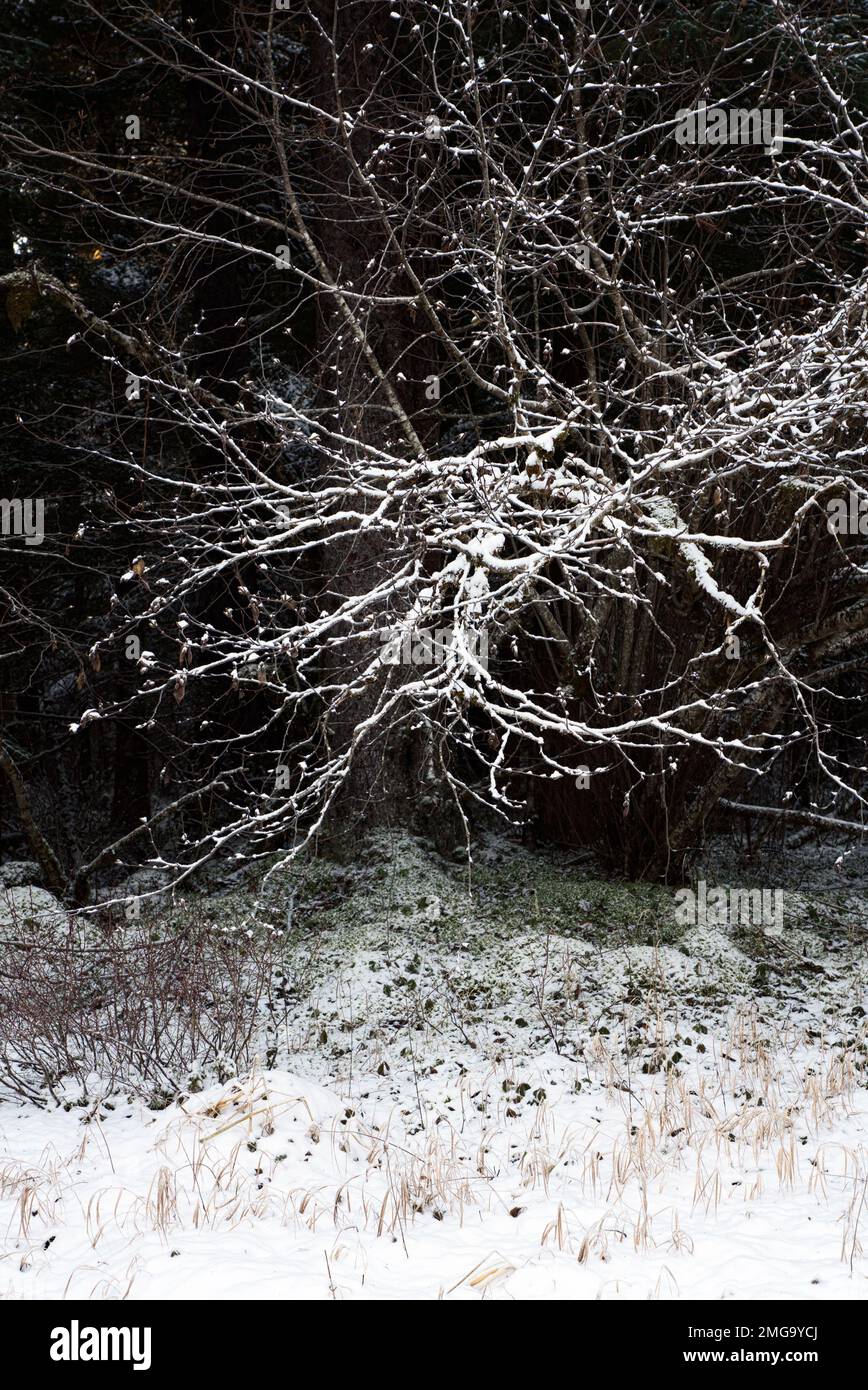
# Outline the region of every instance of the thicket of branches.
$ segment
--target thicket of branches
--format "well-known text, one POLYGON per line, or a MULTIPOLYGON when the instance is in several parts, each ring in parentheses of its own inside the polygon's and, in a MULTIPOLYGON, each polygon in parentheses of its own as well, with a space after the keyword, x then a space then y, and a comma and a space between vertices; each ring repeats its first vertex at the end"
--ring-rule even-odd
POLYGON ((299 0, 286 10, 260 3, 75 3, 66 18, 17 17, 0 129, 7 150, 0 285, 6 297, 3 443, 18 461, 4 473, 3 495, 46 496, 50 533, 41 548, 3 540, 4 738, 10 799, 17 780, 77 894, 116 862, 153 854, 182 875, 216 854, 255 855, 363 824, 411 824, 451 845, 491 811, 514 824, 534 818, 555 838, 596 845, 621 872, 679 878, 718 809, 734 798, 861 823, 866 762, 859 713, 868 635, 865 535, 830 532, 828 501, 866 493, 868 134, 864 5, 851 3, 686 4, 484 0, 299 0), (784 111, 784 148, 679 145, 677 114, 701 102, 784 111), (387 661, 383 635, 450 634, 421 664, 387 661))

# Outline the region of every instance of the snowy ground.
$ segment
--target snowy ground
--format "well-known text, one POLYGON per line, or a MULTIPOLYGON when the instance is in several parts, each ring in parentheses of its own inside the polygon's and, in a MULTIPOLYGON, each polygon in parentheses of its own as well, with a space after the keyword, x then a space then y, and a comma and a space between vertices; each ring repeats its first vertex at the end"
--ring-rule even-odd
POLYGON ((386 1088, 347 1098, 296 1075, 278 1071, 210 1090, 155 1115, 136 1104, 96 1112, 7 1113, 3 1128, 2 1219, 6 1241, 0 1289, 5 1297, 308 1298, 866 1298, 868 1263, 861 1249, 868 1230, 868 1102, 846 1067, 827 1053, 765 1046, 748 1022, 725 1043, 713 1043, 704 1067, 626 1078, 600 1048, 587 1077, 553 1054, 463 1073, 448 1063, 394 1101, 386 1088))
MULTIPOLYGON (((868 1039, 868 969, 862 935, 849 923, 756 942, 698 928, 666 943, 568 929, 571 908, 539 909, 545 924, 513 929, 504 909, 455 923, 447 882, 417 863, 400 922, 384 921, 375 893, 367 890, 343 925, 321 921, 294 943, 278 1067, 190 1094, 161 1111, 122 1095, 65 1108, 0 1105, 0 1297, 33 1298, 865 1299, 868 1291, 868 1039)), ((507 878, 520 898, 516 865, 507 878)))

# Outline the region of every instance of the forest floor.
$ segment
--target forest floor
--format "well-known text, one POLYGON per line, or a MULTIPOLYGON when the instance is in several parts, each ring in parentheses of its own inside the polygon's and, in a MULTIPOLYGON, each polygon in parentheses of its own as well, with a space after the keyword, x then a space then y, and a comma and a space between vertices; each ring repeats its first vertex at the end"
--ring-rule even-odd
POLYGON ((281 1016, 264 1043, 261 1067, 234 1079, 192 1078, 182 1099, 157 1110, 131 1093, 104 1095, 84 1105, 70 1082, 68 1107, 0 1104, 0 1296, 18 1298, 864 1299, 868 1293, 868 898, 865 859, 814 848, 751 872, 729 850, 708 861, 708 882, 786 888, 783 933, 674 923, 669 890, 612 883, 569 857, 548 860, 492 841, 468 865, 448 864, 406 841, 371 845, 354 867, 317 866, 301 885, 271 881, 257 898, 238 888, 210 905, 238 929, 269 916, 286 931, 281 1016))

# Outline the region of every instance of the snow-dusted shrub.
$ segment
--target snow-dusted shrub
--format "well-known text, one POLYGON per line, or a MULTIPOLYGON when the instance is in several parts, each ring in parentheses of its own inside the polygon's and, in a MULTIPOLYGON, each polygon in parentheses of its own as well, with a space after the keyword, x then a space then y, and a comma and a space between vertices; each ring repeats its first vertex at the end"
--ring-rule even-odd
POLYGON ((38 1103, 128 1088, 155 1100, 171 1098, 208 1075, 221 1079, 268 1053, 277 1017, 270 985, 274 957, 271 933, 216 928, 201 912, 191 911, 184 920, 161 924, 148 920, 120 925, 103 912, 93 922, 70 918, 51 932, 23 918, 0 934, 0 1094, 30 1098, 38 1103))

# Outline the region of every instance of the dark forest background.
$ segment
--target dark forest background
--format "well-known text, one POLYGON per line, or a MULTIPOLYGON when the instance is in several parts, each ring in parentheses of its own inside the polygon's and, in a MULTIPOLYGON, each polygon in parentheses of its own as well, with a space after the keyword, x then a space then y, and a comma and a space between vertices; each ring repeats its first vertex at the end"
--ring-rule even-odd
MULTIPOLYGON (((596 400, 596 426, 621 440, 609 476, 623 478, 624 459, 708 410, 623 355, 624 322, 615 309, 583 316, 579 351, 567 320, 588 286, 528 235, 520 253, 558 292, 535 299, 517 270, 512 303, 528 362, 537 351, 551 382, 491 393, 512 358, 494 326, 481 345, 473 247, 484 245, 484 185, 459 145, 432 180, 406 131, 435 116, 448 126, 468 84, 467 54, 435 6, 406 4, 193 0, 147 5, 73 0, 62 6, 8 3, 0 35, 3 161, 0 202, 0 496, 46 499, 45 543, 0 539, 0 857, 39 858, 49 886, 83 902, 99 879, 160 854, 173 860, 285 792, 274 771, 286 763, 294 808, 255 840, 256 849, 290 847, 318 814, 297 770, 348 745, 378 694, 368 686, 342 702, 333 687, 360 667, 356 648, 324 643, 312 698, 287 700, 292 679, 254 667, 208 673, 203 630, 223 655, 274 634, 286 613, 309 620, 360 593, 426 530, 409 501, 395 552, 358 530, 258 562, 256 497, 221 516, 214 489, 237 482, 231 446, 263 477, 313 494, 359 446, 403 451, 454 456, 516 430, 565 418, 573 399, 596 400), (396 133, 380 177, 400 252, 382 231, 333 132, 343 107, 362 112, 349 149, 368 168, 386 129, 396 133), (375 374, 324 281, 324 269, 364 299, 364 330, 382 375, 375 374), (440 302, 444 336, 426 329, 407 266, 440 302), (188 572, 216 555, 228 528, 238 542, 229 562, 194 590, 188 572), (322 425, 322 438, 266 405, 277 398, 322 425), (294 224, 289 189, 310 237, 280 233, 294 224), (275 248, 286 243, 289 270, 274 266, 275 248), (140 140, 127 139, 129 115, 141 120, 140 140), (424 388, 434 375, 444 384, 436 400, 424 388), (293 98, 275 106, 270 83, 293 98)), ((563 58, 551 31, 561 15, 585 45, 585 137, 599 153, 584 168, 601 215, 594 234, 603 253, 617 253, 630 310, 667 361, 725 349, 747 375, 823 310, 829 322, 864 278, 868 234, 866 10, 861 4, 600 5, 597 32, 571 4, 472 5, 481 112, 522 160, 546 125, 563 58), (833 196, 808 200, 792 168, 786 194, 745 154, 686 193, 651 135, 619 145, 625 125, 648 131, 697 98, 709 73, 716 91, 780 106, 833 196), (810 31, 854 125, 843 131, 804 41, 810 31), (613 207, 637 208, 644 224, 621 253, 613 207), (691 320, 694 344, 668 333, 691 320), (511 109, 499 105, 510 82, 520 94, 511 109)), ((513 739, 498 767, 510 800, 506 820, 538 836, 597 848, 618 872, 678 879, 710 828, 733 821, 732 803, 862 824, 868 624, 864 537, 834 547, 818 507, 771 558, 768 619, 790 676, 773 672, 761 639, 744 627, 739 698, 708 717, 706 746, 645 735, 623 760, 609 739, 592 746, 553 732, 540 747, 513 739), (552 781, 542 754, 602 772, 592 803, 566 776, 552 781), (714 741, 750 738, 760 729, 776 739, 721 766, 714 741)), ((733 681, 724 655, 703 667, 695 654, 720 648, 725 624, 668 545, 640 535, 635 545, 666 581, 642 604, 597 611, 555 566, 513 630, 491 628, 492 672, 513 690, 531 690, 587 719, 627 718, 672 677, 710 693, 733 681), (595 645, 585 650, 581 614, 592 613, 595 645)), ((493 812, 485 797, 501 727, 484 697, 455 732, 440 704, 420 734, 419 702, 395 713, 359 748, 320 833, 340 839, 374 824, 408 824, 448 849, 493 812), (425 760, 442 733, 437 776, 425 760)), ((868 382, 855 310, 847 343, 829 340, 826 366, 811 366, 796 396, 824 381, 828 413, 804 433, 805 466, 746 445, 766 471, 715 457, 706 476, 678 478, 697 533, 728 527, 751 540, 791 526, 781 479, 827 491, 841 474, 864 482, 864 425, 852 376, 842 392, 828 377, 837 353, 868 382), (856 402, 844 419, 835 396, 856 402)), ((757 580, 733 568, 730 586, 746 601, 757 580)), ((424 516, 449 515, 446 494, 424 516)))

